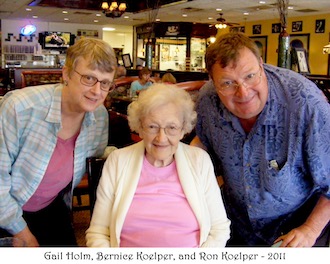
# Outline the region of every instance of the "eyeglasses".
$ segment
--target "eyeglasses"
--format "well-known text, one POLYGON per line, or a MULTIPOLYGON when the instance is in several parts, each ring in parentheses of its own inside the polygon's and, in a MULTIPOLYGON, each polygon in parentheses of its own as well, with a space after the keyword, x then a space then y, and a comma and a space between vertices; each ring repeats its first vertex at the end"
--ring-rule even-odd
POLYGON ((165 134, 169 136, 175 136, 179 134, 182 130, 182 127, 179 127, 172 125, 164 127, 156 126, 158 125, 151 125, 153 124, 149 125, 143 126, 143 130, 148 134, 154 135, 155 134, 159 134, 160 130, 160 129, 164 129, 165 134))
POLYGON ((244 85, 245 87, 249 87, 254 86, 259 84, 261 79, 261 66, 260 65, 258 72, 249 74, 244 78, 242 83, 238 83, 235 81, 226 81, 219 84, 218 90, 222 95, 227 96, 232 95, 236 93, 239 87, 239 86, 244 85), (257 73, 259 73, 260 71, 260 74, 257 73))
POLYGON ((109 92, 110 90, 113 86, 113 82, 107 80, 103 80, 101 81, 94 77, 89 75, 85 75, 81 74, 75 70, 74 70, 77 74, 81 76, 80 81, 80 83, 86 86, 92 87, 93 86, 97 83, 100 82, 100 88, 102 91, 109 92))

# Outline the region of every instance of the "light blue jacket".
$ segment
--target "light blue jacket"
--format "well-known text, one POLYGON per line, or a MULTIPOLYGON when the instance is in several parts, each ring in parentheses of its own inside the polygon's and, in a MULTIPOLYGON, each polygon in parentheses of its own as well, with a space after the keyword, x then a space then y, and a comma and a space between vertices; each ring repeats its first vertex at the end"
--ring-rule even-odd
MULTIPOLYGON (((35 192, 43 177, 56 145, 58 131, 61 127, 61 106, 62 84, 30 87, 7 93, 0 104, 0 227, 13 234, 17 233, 25 228, 26 223, 22 217, 22 207, 35 192)), ((85 114, 81 130, 76 142, 74 153, 74 168, 73 183, 70 189, 65 193, 64 198, 69 207, 72 203, 72 190, 80 181, 86 169, 85 157, 102 154, 107 144, 108 134, 108 115, 105 107, 101 106, 94 111, 85 114)))

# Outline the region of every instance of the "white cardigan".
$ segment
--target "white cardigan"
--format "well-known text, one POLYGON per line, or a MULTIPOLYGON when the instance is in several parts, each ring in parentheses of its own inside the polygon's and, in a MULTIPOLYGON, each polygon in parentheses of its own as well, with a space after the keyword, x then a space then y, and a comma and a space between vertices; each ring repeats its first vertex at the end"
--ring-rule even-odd
MULTIPOLYGON (((86 243, 88 247, 119 247, 120 243, 120 237, 123 224, 137 187, 141 172, 145 151, 144 142, 140 141, 139 143, 120 149, 114 151, 110 154, 105 163, 99 185, 97 191, 97 198, 90 226, 86 232, 86 243)), ((227 217, 224 207, 221 194, 216 179, 212 162, 208 154, 204 150, 180 142, 177 150, 175 154, 175 160, 179 177, 183 190, 200 226, 200 247, 224 247, 230 235, 230 222, 227 217)))

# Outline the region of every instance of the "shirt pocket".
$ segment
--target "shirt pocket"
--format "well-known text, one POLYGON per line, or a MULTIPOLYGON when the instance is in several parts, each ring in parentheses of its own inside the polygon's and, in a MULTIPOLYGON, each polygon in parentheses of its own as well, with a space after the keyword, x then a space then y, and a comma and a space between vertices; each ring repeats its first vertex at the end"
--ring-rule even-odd
POLYGON ((289 192, 291 188, 290 184, 291 172, 291 170, 289 165, 287 161, 282 168, 278 168, 276 161, 269 161, 267 165, 267 167, 264 171, 264 175, 261 180, 262 183, 265 190, 275 195, 275 196, 279 196, 284 193, 287 194, 288 190, 289 192))

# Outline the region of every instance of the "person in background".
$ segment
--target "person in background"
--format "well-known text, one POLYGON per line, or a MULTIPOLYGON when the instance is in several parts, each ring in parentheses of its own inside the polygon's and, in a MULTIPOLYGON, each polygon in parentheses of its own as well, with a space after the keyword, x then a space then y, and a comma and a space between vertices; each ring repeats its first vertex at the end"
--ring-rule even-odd
POLYGON ((126 77, 127 73, 127 72, 126 68, 122 65, 118 65, 116 73, 115 79, 126 77))
POLYGON ((210 45, 206 52, 206 64, 211 80, 201 90, 197 104, 198 120, 196 127, 197 138, 191 143, 206 149, 212 156, 219 175, 223 176, 223 192, 225 205, 232 224, 232 236, 227 246, 268 246, 281 241, 281 247, 298 247, 329 246, 330 194, 330 106, 319 89, 310 81, 301 75, 290 70, 269 65, 263 63, 259 50, 252 39, 241 33, 228 33, 218 37, 215 43, 210 45))
MULTIPOLYGON (((108 94, 105 100, 105 105, 108 110, 111 106, 112 101, 111 103, 113 97, 120 96, 126 96, 127 94, 128 88, 125 86, 119 86, 117 87, 114 82, 114 86, 113 88, 108 94)), ((127 71, 125 67, 121 65, 118 65, 115 76, 115 80, 118 79, 126 77, 127 73, 127 71)))
POLYGON ((180 142, 184 135, 192 130, 195 124, 196 114, 194 110, 194 104, 187 92, 176 88, 175 86, 157 83, 142 92, 137 99, 128 106, 128 119, 131 130, 138 132, 143 140, 130 146, 116 150, 109 155, 105 163, 97 191, 97 198, 90 225, 86 233, 87 247, 224 247, 229 237, 230 222, 225 212, 219 187, 216 182, 213 165, 209 155, 203 150, 180 142))
POLYGON ((75 246, 76 242, 72 226, 71 217, 72 196, 73 190, 79 183, 86 169, 86 156, 101 156, 106 148, 108 140, 108 112, 102 104, 112 85, 117 65, 114 50, 105 42, 98 39, 82 38, 67 50, 65 66, 63 68, 63 84, 55 84, 30 87, 9 92, 5 96, 0 105, 0 187, 0 236, 14 236, 24 241, 28 247, 45 246, 75 246))
POLYGON ((152 78, 151 77, 152 71, 145 67, 139 71, 138 78, 139 76, 138 80, 136 80, 131 83, 130 92, 130 96, 133 97, 137 96, 141 90, 145 89, 152 85, 156 81, 152 78))
POLYGON ((169 73, 166 73, 162 76, 161 81, 162 83, 171 84, 175 84, 177 83, 176 78, 172 75, 174 74, 172 74, 168 72, 169 73))

